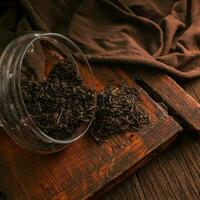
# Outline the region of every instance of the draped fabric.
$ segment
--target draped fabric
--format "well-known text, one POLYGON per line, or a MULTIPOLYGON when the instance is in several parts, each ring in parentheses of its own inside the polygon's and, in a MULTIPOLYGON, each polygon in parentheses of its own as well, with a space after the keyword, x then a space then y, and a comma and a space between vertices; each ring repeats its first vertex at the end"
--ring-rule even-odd
POLYGON ((169 0, 165 1, 161 0, 17 0, 0 0, 0 52, 2 52, 8 42, 19 34, 25 31, 38 30, 48 32, 56 32, 64 35, 72 39, 83 51, 91 63, 107 63, 107 65, 114 63, 120 63, 132 67, 133 69, 142 67, 159 69, 163 70, 180 78, 192 78, 200 76, 200 0, 169 0))

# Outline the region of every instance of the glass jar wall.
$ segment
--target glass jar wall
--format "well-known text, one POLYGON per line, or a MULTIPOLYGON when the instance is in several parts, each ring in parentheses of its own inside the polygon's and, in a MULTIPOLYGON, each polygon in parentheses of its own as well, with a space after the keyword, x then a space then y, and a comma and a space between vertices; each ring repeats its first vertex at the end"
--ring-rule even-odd
POLYGON ((69 138, 65 140, 59 140, 51 137, 46 134, 35 124, 27 110, 26 106, 23 99, 21 88, 21 79, 24 73, 24 70, 27 70, 26 66, 29 66, 29 77, 33 71, 36 75, 38 80, 42 80, 53 65, 62 61, 67 57, 76 67, 84 82, 87 86, 94 89, 94 78, 91 69, 87 60, 79 48, 69 39, 61 35, 53 33, 41 33, 34 32, 26 34, 20 36, 11 42, 6 48, 1 56, 0 63, 0 104, 1 108, 0 113, 0 118, 1 124, 11 138, 22 147, 33 152, 42 153, 51 153, 59 151, 85 134, 92 122, 92 119, 79 131, 75 133, 69 138))

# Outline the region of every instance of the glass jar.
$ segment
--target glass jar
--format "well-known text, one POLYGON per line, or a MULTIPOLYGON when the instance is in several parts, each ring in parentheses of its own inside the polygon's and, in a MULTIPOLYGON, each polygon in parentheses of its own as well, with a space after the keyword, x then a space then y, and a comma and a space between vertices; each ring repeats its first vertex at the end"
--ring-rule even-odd
MULTIPOLYGON (((35 124, 27 110, 26 106, 23 99, 21 88, 21 79, 23 67, 24 64, 28 64, 37 76, 38 79, 42 79, 47 71, 55 64, 61 61, 66 57, 71 61, 78 71, 85 84, 89 87, 94 89, 95 86, 94 81, 94 77, 90 66, 82 51, 69 39, 59 34, 53 33, 30 32, 20 36, 13 40, 6 48, 2 54, 0 60, 0 120, 1 124, 11 138, 19 145, 24 148, 33 152, 42 153, 51 153, 59 151, 78 139, 85 134, 92 122, 92 120, 86 124, 76 133, 75 133, 69 138, 65 140, 60 140, 52 138, 46 134, 35 124)), ((96 103, 96 99, 94 103, 96 103)))

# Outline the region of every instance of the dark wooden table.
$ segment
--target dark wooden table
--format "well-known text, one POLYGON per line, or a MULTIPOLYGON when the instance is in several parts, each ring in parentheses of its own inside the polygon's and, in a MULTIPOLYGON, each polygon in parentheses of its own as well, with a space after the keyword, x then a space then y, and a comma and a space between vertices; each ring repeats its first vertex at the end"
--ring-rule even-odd
MULTIPOLYGON (((182 135, 166 150, 156 157, 142 168, 132 175, 101 198, 101 200, 137 200, 141 199, 154 200, 165 200, 163 199, 172 200, 174 199, 179 200, 183 200, 187 199, 194 200, 200 200, 200 138, 195 137, 192 132, 193 131, 184 131, 182 135)), ((181 83, 181 86, 195 99, 200 103, 200 79, 196 79, 186 83, 181 83)))

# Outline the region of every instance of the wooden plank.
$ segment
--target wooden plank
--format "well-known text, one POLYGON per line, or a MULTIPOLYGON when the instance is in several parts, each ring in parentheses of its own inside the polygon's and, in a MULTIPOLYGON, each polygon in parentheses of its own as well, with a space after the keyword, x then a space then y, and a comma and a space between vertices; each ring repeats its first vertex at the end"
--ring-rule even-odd
POLYGON ((180 83, 182 88, 189 94, 199 103, 200 103, 200 78, 195 79, 191 80, 190 80, 186 82, 182 82, 180 83))
MULTIPOLYGON (((128 175, 143 165, 153 157, 157 152, 167 147, 174 139, 182 129, 176 121, 171 117, 143 91, 141 95, 145 107, 151 116, 151 123, 145 126, 141 131, 137 131, 124 134, 111 138, 104 143, 98 144, 88 135, 75 142, 64 151, 56 154, 46 156, 42 155, 36 155, 23 150, 16 145, 1 130, 0 141, 4 144, 0 146, 0 159, 1 157, 0 167, 2 172, 0 175, 0 188, 10 200, 16 199, 25 200, 32 199, 36 200, 47 199, 71 199, 69 200, 86 199, 96 197, 109 189, 128 175)), ((137 85, 129 76, 125 74, 120 78, 113 70, 106 67, 96 68, 95 72, 99 89, 113 81, 118 82, 122 79, 130 85, 136 87, 137 85)))
POLYGON ((178 116, 191 128, 199 133, 200 133, 200 104, 193 98, 183 89, 171 78, 168 75, 152 71, 137 70, 136 72, 130 72, 132 75, 134 77, 141 80, 142 82, 146 84, 146 85, 150 91, 149 93, 153 92, 160 97, 162 101, 168 105, 174 112, 172 113, 178 116))

